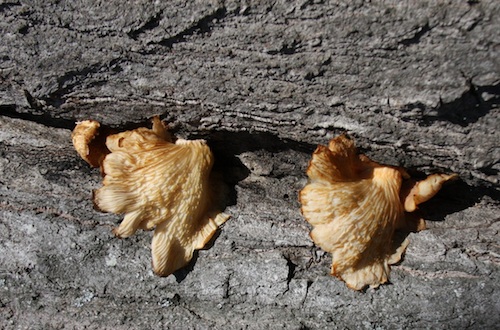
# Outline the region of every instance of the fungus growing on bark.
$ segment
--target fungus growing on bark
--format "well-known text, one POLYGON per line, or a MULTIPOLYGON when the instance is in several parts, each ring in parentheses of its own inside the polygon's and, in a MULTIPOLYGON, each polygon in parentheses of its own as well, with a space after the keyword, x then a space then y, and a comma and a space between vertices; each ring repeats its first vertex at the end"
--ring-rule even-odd
POLYGON ((165 126, 158 117, 153 117, 153 129, 141 128, 107 136, 104 146, 91 145, 99 129, 99 123, 92 121, 85 121, 78 124, 73 132, 73 142, 76 150, 91 166, 100 167, 104 176, 103 187, 94 191, 94 203, 100 211, 124 214, 124 220, 113 231, 117 237, 124 238, 134 234, 137 229, 154 229, 152 244, 152 261, 154 272, 161 276, 166 276, 187 265, 192 258, 194 250, 203 248, 215 233, 219 225, 225 222, 229 217, 218 209, 218 197, 214 195, 213 182, 210 175, 213 163, 213 154, 204 140, 190 140, 177 139, 174 143, 165 126))
POLYGON ((382 165, 372 161, 365 155, 358 155, 354 142, 343 134, 331 140, 328 147, 319 145, 313 154, 307 170, 309 182, 300 193, 303 217, 314 227, 310 234, 314 242, 324 250, 332 254, 331 274, 341 279, 352 289, 360 290, 367 286, 376 287, 388 281, 391 265, 399 261, 409 241, 396 238, 396 230, 408 230, 417 231, 425 229, 425 221, 419 217, 409 213, 415 211, 418 204, 426 201, 436 194, 444 182, 456 177, 456 175, 447 175, 435 174, 420 182, 413 181, 403 168, 382 165))
POLYGON ((99 167, 107 153, 109 153, 105 145, 105 137, 100 132, 100 123, 94 120, 86 120, 84 121, 78 122, 72 133, 72 139, 75 149, 82 158, 93 167, 99 167))

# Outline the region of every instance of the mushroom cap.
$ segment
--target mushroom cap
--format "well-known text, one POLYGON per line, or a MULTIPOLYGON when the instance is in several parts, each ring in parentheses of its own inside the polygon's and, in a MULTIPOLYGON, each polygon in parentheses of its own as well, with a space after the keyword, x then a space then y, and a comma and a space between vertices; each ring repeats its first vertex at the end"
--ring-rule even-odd
MULTIPOLYGON (((116 236, 124 238, 134 234, 137 229, 154 229, 152 244, 153 269, 158 275, 166 276, 187 265, 192 258, 194 250, 203 248, 217 230, 218 226, 225 222, 230 217, 216 209, 216 198, 213 193, 214 183, 211 179, 211 171, 214 159, 209 147, 204 140, 195 140, 191 141, 179 139, 174 143, 165 126, 158 117, 154 117, 152 129, 144 127, 107 136, 105 145, 107 152, 100 156, 102 160, 98 163, 104 176, 103 187, 94 191, 94 204, 100 211, 124 214, 124 218, 120 225, 113 231, 116 236)), ((85 155, 85 144, 92 140, 90 136, 100 127, 90 120, 85 126, 77 127, 78 145, 85 155)))
POLYGON ((425 222, 419 217, 407 216, 402 200, 417 204, 433 196, 448 177, 442 176, 440 181, 431 175, 429 182, 419 183, 412 181, 404 186, 409 188, 405 195, 401 190, 403 182, 409 180, 408 174, 401 168, 378 164, 364 155, 358 155, 354 142, 344 134, 331 140, 328 147, 319 145, 313 154, 307 170, 309 181, 299 194, 303 217, 313 226, 310 235, 314 242, 324 250, 332 254, 331 274, 340 278, 352 289, 360 290, 367 286, 376 287, 388 281, 390 272, 390 265, 399 262, 409 241, 400 239, 396 234, 396 230, 410 228, 418 230, 425 228, 425 222))

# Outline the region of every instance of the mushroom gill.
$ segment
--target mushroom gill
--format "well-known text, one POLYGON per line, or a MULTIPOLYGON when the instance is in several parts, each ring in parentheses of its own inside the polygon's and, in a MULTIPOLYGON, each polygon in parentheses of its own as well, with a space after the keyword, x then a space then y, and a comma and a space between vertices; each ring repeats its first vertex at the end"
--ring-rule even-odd
POLYGON ((332 254, 331 274, 341 279, 352 289, 360 290, 367 286, 376 287, 388 281, 390 272, 390 265, 399 261, 409 241, 398 239, 396 231, 401 229, 418 231, 425 228, 424 220, 408 213, 414 211, 419 204, 431 198, 441 187, 444 182, 456 177, 456 175, 431 175, 425 180, 418 182, 413 181, 403 168, 382 165, 370 160, 366 155, 358 155, 354 142, 342 134, 331 140, 328 147, 319 145, 313 154, 307 170, 309 181, 300 193, 303 217, 314 227, 310 234, 314 242, 324 250, 332 254))

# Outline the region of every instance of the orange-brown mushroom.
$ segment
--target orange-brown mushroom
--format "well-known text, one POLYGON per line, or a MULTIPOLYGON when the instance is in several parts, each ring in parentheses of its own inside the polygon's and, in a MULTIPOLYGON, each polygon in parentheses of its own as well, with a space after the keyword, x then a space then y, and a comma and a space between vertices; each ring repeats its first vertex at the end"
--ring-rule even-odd
POLYGON ((352 289, 360 290, 367 286, 376 287, 388 281, 391 265, 399 261, 408 243, 407 239, 402 241, 395 238, 395 231, 400 228, 412 228, 420 230, 425 228, 425 222, 418 217, 409 216, 405 211, 410 212, 415 210, 418 204, 431 198, 441 187, 442 183, 455 177, 455 175, 434 175, 421 182, 412 181, 404 169, 390 166, 379 165, 364 155, 358 155, 354 142, 342 134, 331 140, 328 147, 320 145, 314 152, 307 171, 309 182, 300 193, 303 217, 314 227, 310 235, 314 242, 324 250, 332 254, 331 274, 340 278, 352 289))
POLYGON ((86 120, 84 121, 78 122, 72 133, 72 139, 75 149, 82 158, 93 167, 99 167, 107 153, 109 153, 106 148, 105 143, 105 136, 103 137, 100 133, 100 123, 94 120, 86 120))
MULTIPOLYGON (((166 276, 187 265, 192 258, 194 250, 203 248, 217 230, 218 226, 225 222, 230 217, 219 211, 212 190, 211 172, 214 156, 204 140, 195 140, 191 141, 179 139, 174 143, 160 119, 155 116, 152 129, 141 128, 107 136, 106 143, 107 151, 102 162, 93 166, 100 166, 104 176, 103 187, 94 191, 94 202, 97 208, 105 212, 124 214, 124 221, 112 231, 119 237, 127 237, 135 233, 137 229, 155 229, 152 242, 152 262, 155 273, 161 276, 166 276)), ((87 136, 74 146, 78 151, 85 150, 84 142, 94 140, 87 136)), ((88 120, 77 125, 74 136, 84 129, 79 125, 88 125, 88 120)))

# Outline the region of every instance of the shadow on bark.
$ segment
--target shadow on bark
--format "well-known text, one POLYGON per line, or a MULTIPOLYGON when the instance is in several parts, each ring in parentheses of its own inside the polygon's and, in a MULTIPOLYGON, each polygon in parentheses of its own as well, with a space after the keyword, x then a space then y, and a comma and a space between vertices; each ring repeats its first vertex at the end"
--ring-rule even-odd
POLYGON ((449 103, 443 103, 436 109, 430 112, 429 115, 424 115, 424 118, 432 123, 434 121, 441 120, 448 121, 454 124, 464 127, 476 122, 481 118, 487 115, 493 108, 497 108, 500 104, 500 84, 483 86, 475 86, 471 83, 469 83, 470 88, 459 98, 449 103))

